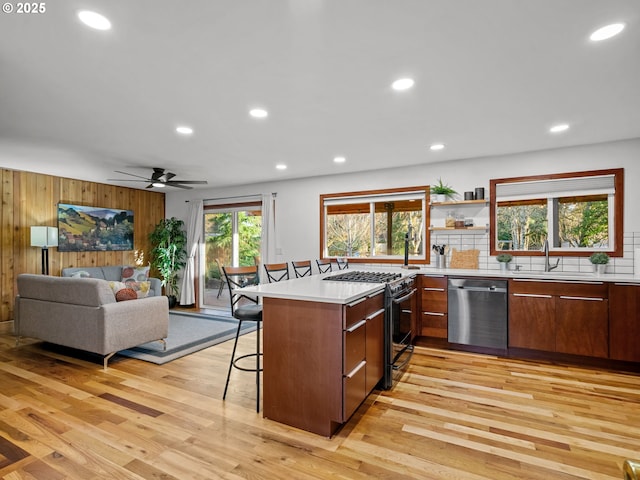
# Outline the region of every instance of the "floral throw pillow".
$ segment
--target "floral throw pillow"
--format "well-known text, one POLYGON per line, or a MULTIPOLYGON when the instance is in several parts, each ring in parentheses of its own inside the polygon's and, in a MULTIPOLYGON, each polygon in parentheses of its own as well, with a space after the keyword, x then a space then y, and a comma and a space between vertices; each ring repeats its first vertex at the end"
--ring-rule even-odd
POLYGON ((150 267, 148 266, 144 267, 124 266, 122 270, 122 282, 133 281, 138 282, 143 281, 147 281, 149 278, 149 273, 150 267))
POLYGON ((130 280, 127 280, 124 284, 126 287, 135 291, 137 295, 137 298, 144 298, 148 296, 150 289, 151 281, 140 281, 138 282, 130 280))
POLYGON ((118 302, 130 300, 134 300, 138 298, 136 292, 133 290, 129 288, 125 288, 120 290, 115 294, 116 300, 118 302))

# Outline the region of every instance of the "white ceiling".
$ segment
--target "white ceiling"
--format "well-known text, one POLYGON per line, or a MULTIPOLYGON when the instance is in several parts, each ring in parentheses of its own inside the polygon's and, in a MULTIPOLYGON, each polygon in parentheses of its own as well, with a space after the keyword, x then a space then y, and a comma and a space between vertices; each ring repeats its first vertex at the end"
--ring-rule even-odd
POLYGON ((0 166, 144 189, 145 183, 107 182, 106 178, 127 178, 113 171, 117 169, 147 177, 153 167, 167 168, 180 178, 208 180, 210 186, 225 186, 503 154, 640 137, 640 0, 62 0, 47 0, 45 14, 0 14, 0 166), (79 9, 96 10, 111 19, 111 31, 90 30, 75 17, 79 9), (587 36, 599 26, 620 21, 627 23, 623 33, 607 41, 592 44, 587 36), (389 84, 403 75, 416 79, 413 90, 394 92, 389 84), (257 121, 247 114, 255 105, 268 109, 269 118, 257 121), (570 131, 552 136, 547 129, 559 121, 571 123, 570 131), (194 136, 184 139, 173 131, 180 123, 194 127, 194 136), (447 149, 434 153, 427 147, 434 142, 444 142, 447 149), (348 161, 338 166, 331 159, 343 154, 348 161), (276 163, 287 163, 286 171, 275 170, 276 163))

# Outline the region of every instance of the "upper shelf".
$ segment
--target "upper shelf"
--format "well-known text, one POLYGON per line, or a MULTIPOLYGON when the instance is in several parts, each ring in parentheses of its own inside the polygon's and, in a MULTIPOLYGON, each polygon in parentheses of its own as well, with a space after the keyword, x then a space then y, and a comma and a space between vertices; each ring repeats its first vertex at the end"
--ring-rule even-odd
POLYGON ((437 202, 433 202, 429 205, 434 206, 450 206, 471 205, 475 205, 488 204, 489 201, 485 199, 479 200, 469 200, 453 201, 437 202))

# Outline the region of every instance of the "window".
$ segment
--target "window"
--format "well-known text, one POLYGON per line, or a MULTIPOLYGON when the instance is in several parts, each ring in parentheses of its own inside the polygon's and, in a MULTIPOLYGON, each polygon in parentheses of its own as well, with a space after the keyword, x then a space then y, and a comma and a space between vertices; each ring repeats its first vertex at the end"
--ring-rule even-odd
POLYGON ((541 250, 546 239, 554 255, 587 255, 595 251, 605 251, 614 256, 622 256, 623 169, 607 170, 495 180, 491 180, 491 254, 495 255, 505 250, 527 255, 536 254, 541 250))
POLYGON ((426 234, 428 187, 413 187, 407 189, 387 190, 321 195, 321 257, 346 257, 355 262, 403 263, 406 239, 408 247, 408 258, 410 263, 428 263, 426 234))

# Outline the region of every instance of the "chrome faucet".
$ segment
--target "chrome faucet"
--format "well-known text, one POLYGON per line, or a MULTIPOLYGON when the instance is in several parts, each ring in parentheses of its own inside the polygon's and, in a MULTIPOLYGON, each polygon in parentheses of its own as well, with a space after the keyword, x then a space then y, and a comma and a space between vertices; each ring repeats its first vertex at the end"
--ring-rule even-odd
POLYGON ((549 272, 554 269, 557 268, 560 260, 560 258, 557 258, 556 264, 553 266, 550 265, 549 258, 549 248, 548 239, 545 239, 543 246, 543 250, 545 257, 545 272, 549 272))

